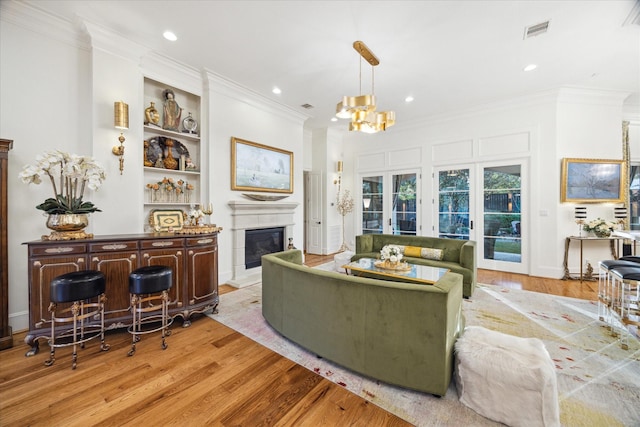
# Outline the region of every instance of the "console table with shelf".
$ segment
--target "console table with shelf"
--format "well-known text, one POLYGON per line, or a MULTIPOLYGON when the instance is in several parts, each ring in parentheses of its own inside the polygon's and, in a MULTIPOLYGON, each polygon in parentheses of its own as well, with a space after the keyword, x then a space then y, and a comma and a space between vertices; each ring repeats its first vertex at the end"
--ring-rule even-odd
MULTIPOLYGON (((151 265, 162 265, 171 267, 173 271, 173 282, 169 293, 170 299, 169 312, 172 317, 183 317, 183 326, 189 326, 193 315, 217 308, 219 302, 218 285, 218 256, 217 231, 208 234, 190 235, 178 235, 171 233, 158 233, 123 235, 97 236, 91 239, 60 241, 33 241, 25 243, 28 247, 29 307, 29 330, 24 341, 31 347, 26 356, 38 353, 39 339, 48 339, 51 331, 49 307, 50 282, 56 276, 74 271, 93 269, 103 272, 106 278, 106 292, 105 325, 109 330, 127 327, 132 323, 129 308, 128 276, 136 268, 151 265)), ((69 305, 60 304, 59 310, 69 305)))
POLYGON ((584 273, 583 268, 583 247, 585 242, 590 243, 602 241, 609 241, 612 259, 618 259, 617 250, 617 242, 623 238, 613 235, 609 237, 594 237, 570 236, 565 238, 565 246, 563 266, 564 270, 564 275, 561 280, 575 279, 580 281, 585 280, 594 280, 591 272, 584 273), (569 271, 568 264, 569 249, 572 241, 576 241, 579 242, 580 263, 580 272, 578 277, 572 276, 569 271))

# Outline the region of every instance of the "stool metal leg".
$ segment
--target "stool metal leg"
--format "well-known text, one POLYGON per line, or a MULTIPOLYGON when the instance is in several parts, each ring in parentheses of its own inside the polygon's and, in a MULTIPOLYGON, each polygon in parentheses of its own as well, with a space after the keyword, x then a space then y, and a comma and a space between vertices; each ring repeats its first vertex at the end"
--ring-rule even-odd
POLYGON ((56 303, 51 302, 47 310, 51 313, 51 329, 50 350, 50 354, 49 359, 44 362, 45 366, 52 366, 55 362, 55 317, 56 303))

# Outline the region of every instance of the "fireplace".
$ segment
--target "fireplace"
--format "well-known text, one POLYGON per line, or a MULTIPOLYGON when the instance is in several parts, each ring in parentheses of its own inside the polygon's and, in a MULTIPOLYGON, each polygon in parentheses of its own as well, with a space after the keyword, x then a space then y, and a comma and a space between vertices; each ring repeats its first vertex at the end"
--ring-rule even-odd
POLYGON ((232 224, 231 228, 232 240, 233 276, 227 283, 239 288, 258 283, 261 279, 262 269, 260 265, 253 267, 246 261, 247 243, 246 234, 259 229, 269 229, 278 228, 282 229, 282 245, 284 250, 284 242, 293 237, 294 217, 295 210, 299 204, 298 202, 276 201, 235 200, 228 203, 232 213, 232 224))
POLYGON ((278 227, 274 228, 269 228, 249 230, 245 230, 245 268, 249 269, 261 266, 261 256, 267 254, 277 252, 284 250, 284 227, 278 227))

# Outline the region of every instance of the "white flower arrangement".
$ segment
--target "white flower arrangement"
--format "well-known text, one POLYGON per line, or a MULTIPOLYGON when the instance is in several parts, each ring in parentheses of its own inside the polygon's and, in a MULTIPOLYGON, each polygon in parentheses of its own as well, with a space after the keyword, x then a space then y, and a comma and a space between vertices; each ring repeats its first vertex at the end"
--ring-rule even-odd
POLYGON ((611 232, 615 230, 618 224, 618 223, 611 221, 606 220, 599 218, 588 222, 583 225, 583 230, 587 232, 592 232, 598 236, 607 236, 611 234, 611 232))
POLYGON ((205 215, 201 208, 196 209, 195 205, 190 205, 191 209, 189 211, 187 215, 188 215, 189 221, 191 226, 199 225, 202 220, 202 219, 205 215))
POLYGON ((402 259, 403 255, 400 247, 393 245, 385 245, 380 252, 381 260, 388 260, 391 262, 398 262, 402 259))
POLYGON ((49 178, 52 185, 54 197, 46 200, 35 208, 50 214, 84 214, 101 211, 89 201, 83 201, 84 192, 87 187, 92 190, 97 190, 106 178, 104 169, 96 162, 92 158, 55 150, 55 151, 46 152, 36 157, 37 164, 25 165, 19 176, 24 183, 31 184, 40 184, 45 176, 49 178))

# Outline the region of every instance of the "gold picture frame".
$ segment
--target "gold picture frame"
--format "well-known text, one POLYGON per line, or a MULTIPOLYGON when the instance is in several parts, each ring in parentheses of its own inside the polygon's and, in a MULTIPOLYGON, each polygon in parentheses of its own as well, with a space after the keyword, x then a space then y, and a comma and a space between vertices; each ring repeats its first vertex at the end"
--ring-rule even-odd
POLYGON ((182 230, 184 225, 185 215, 184 211, 177 209, 170 210, 157 209, 151 211, 149 217, 149 223, 152 229, 158 232, 175 231, 182 230))
POLYGON ((288 151, 241 139, 232 136, 231 141, 231 190, 285 193, 293 193, 293 152, 288 151))
POLYGON ((624 160, 593 159, 563 158, 561 172, 561 202, 576 203, 622 203, 626 196, 626 166, 624 160))

